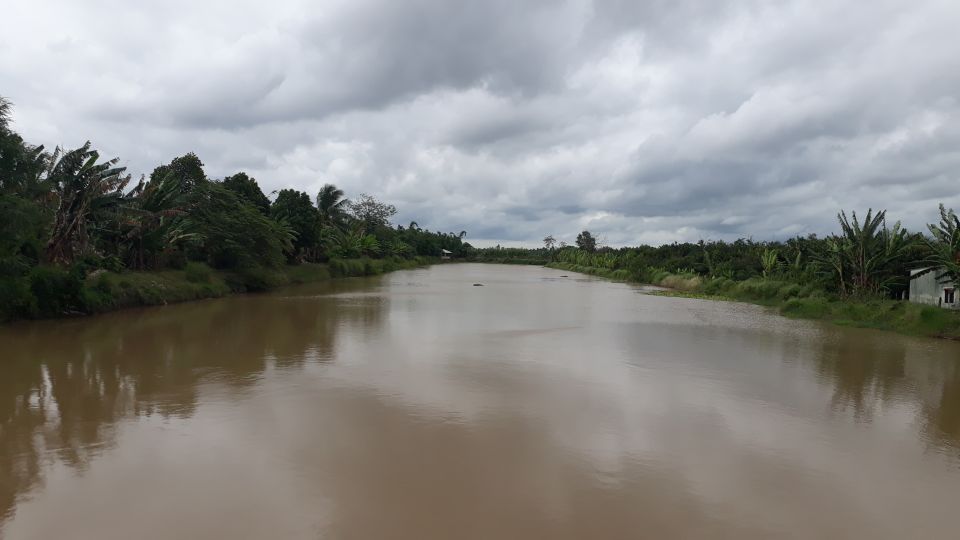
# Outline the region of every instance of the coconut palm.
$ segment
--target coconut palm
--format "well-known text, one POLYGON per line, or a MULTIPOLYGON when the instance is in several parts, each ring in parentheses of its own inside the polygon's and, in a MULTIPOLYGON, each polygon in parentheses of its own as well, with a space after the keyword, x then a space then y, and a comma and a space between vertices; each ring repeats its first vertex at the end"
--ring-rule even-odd
POLYGON ((337 226, 342 224, 347 208, 349 204, 349 200, 344 198, 344 191, 331 184, 325 184, 318 193, 316 200, 317 207, 320 213, 321 226, 337 226))

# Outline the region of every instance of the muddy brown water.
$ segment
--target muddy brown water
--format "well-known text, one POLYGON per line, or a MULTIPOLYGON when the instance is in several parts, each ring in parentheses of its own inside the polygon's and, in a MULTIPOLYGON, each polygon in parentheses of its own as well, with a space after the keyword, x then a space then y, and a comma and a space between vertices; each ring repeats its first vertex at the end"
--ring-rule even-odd
POLYGON ((542 268, 461 264, 291 288, 277 292, 109 314, 92 318, 11 325, 0 329, 0 536, 10 539, 323 538, 339 539, 842 538, 960 538, 960 344, 783 319, 756 306, 645 295, 640 288, 542 268))

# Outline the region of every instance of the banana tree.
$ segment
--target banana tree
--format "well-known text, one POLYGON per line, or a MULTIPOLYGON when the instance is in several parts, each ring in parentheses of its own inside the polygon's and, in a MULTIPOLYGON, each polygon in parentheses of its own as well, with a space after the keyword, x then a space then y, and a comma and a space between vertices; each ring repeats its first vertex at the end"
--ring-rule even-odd
POLYGON ((891 229, 886 225, 884 210, 874 214, 871 208, 862 223, 854 212, 849 219, 843 210, 837 215, 843 233, 826 239, 823 250, 817 254, 816 259, 836 281, 840 294, 846 296, 868 296, 880 294, 905 277, 900 275, 899 263, 903 261, 911 245, 911 239, 898 221, 891 229))
POLYGON ((175 248, 188 242, 197 236, 192 230, 187 210, 187 198, 180 184, 180 178, 171 173, 162 178, 146 182, 142 178, 136 187, 127 194, 125 208, 125 227, 124 236, 128 248, 126 257, 128 266, 136 268, 144 268, 156 262, 146 260, 164 250, 175 248))
POLYGON ((942 203, 939 208, 941 219, 939 224, 929 224, 928 229, 932 237, 926 241, 930 254, 925 261, 928 265, 927 269, 918 273, 913 277, 918 277, 935 271, 937 281, 951 281, 955 283, 960 283, 960 219, 952 209, 948 210, 942 203))
POLYGON ((769 278, 778 266, 779 260, 778 250, 766 248, 760 253, 760 262, 763 269, 762 274, 764 278, 769 278))
POLYGON ((49 160, 46 178, 52 186, 58 203, 51 234, 45 250, 46 258, 55 264, 69 264, 78 256, 88 251, 90 244, 89 224, 106 216, 118 216, 123 199, 123 189, 131 179, 129 175, 123 176, 126 167, 115 167, 119 160, 114 159, 98 164, 99 155, 88 142, 79 148, 68 152, 57 149, 49 160))

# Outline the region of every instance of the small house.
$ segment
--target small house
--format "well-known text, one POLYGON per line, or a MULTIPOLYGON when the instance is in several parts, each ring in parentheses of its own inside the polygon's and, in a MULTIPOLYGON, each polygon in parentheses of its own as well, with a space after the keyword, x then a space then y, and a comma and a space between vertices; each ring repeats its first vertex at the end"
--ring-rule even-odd
POLYGON ((444 249, 441 249, 441 259, 444 260, 448 260, 451 258, 452 252, 448 250, 444 249))
POLYGON ((914 277, 928 269, 917 269, 911 271, 911 277, 909 295, 910 302, 937 306, 949 309, 960 309, 960 304, 957 303, 957 294, 956 285, 947 278, 937 279, 940 274, 937 270, 929 271, 918 277, 914 277))

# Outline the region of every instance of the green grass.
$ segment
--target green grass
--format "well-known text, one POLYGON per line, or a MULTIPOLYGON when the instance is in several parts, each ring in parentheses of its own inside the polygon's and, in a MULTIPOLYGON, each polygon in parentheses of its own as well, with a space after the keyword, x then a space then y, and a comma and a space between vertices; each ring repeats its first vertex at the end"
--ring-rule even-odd
MULTIPOLYGON (((658 271, 652 274, 651 284, 668 287, 668 290, 651 292, 653 295, 711 300, 746 302, 776 308, 783 315, 790 318, 828 321, 838 325, 886 330, 911 335, 956 339, 960 339, 960 313, 929 306, 884 299, 853 300, 840 298, 814 286, 773 279, 755 278, 739 281, 722 278, 705 279, 688 275, 676 275, 658 271)), ((640 282, 619 271, 552 262, 549 267, 625 281, 640 282)))
POLYGON ((254 268, 237 271, 217 271, 202 263, 192 262, 187 264, 183 270, 170 270, 143 272, 118 272, 98 271, 81 280, 71 280, 67 271, 53 267, 38 268, 29 281, 0 280, 0 299, 10 298, 5 303, 11 306, 17 299, 16 309, 0 310, 0 321, 27 318, 53 318, 66 315, 92 314, 130 307, 161 305, 225 296, 229 294, 264 291, 291 284, 301 284, 328 280, 333 278, 374 275, 401 269, 427 265, 438 261, 431 258, 418 257, 413 259, 367 259, 333 260, 328 264, 303 263, 274 269, 254 268), (8 292, 3 288, 4 284, 18 287, 8 292))

